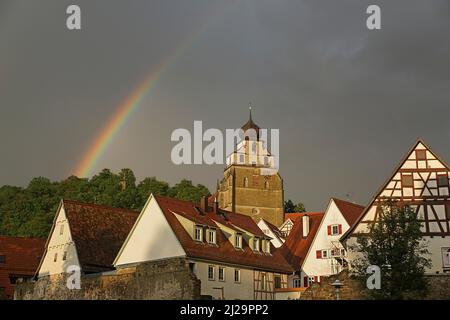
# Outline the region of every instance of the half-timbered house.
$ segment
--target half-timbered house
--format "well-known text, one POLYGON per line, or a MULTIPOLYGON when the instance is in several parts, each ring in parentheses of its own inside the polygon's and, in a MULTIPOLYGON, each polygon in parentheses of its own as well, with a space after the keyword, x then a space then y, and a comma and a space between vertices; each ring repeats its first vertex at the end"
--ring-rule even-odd
POLYGON ((449 186, 450 170, 447 164, 421 140, 418 140, 409 151, 391 175, 376 194, 356 222, 343 236, 341 240, 347 244, 355 243, 355 237, 368 232, 369 226, 377 221, 379 213, 378 207, 385 200, 399 201, 403 204, 408 205, 415 211, 421 223, 422 238, 427 242, 428 250, 431 254, 432 267, 427 272, 431 273, 450 272, 450 197, 449 186))

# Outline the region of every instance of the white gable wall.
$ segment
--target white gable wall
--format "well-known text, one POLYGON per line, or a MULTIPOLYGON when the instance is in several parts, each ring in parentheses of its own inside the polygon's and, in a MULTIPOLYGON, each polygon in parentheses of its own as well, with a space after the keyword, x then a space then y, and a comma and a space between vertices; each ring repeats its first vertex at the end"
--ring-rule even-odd
MULTIPOLYGON (((302 271, 310 277, 319 276, 326 276, 334 274, 340 270, 333 269, 333 265, 336 265, 337 260, 331 257, 331 249, 336 248, 343 249, 342 245, 339 241, 339 239, 350 227, 333 200, 332 198, 325 213, 318 230, 312 243, 303 265, 302 271), (336 224, 342 224, 342 234, 333 236, 328 234, 327 226, 336 224), (317 258, 316 253, 317 250, 328 250, 328 258, 317 258)), ((303 285, 303 278, 302 283, 303 285)))
POLYGON ((261 218, 257 224, 259 228, 263 231, 263 233, 272 238, 271 241, 272 245, 276 248, 280 247, 283 243, 282 239, 279 238, 272 230, 272 229, 267 226, 266 222, 262 219, 261 218))
POLYGON ((145 206, 140 214, 119 253, 113 265, 118 266, 162 259, 184 256, 186 255, 174 232, 171 228, 164 215, 155 198, 151 195, 145 206))
POLYGON ((57 274, 65 273, 68 267, 74 265, 79 267, 79 262, 74 242, 73 242, 68 221, 65 212, 63 204, 57 213, 52 232, 49 238, 45 254, 42 261, 37 275, 40 277, 57 274), (65 261, 63 260, 65 251, 66 253, 65 261), (54 260, 56 255, 56 261, 54 260))

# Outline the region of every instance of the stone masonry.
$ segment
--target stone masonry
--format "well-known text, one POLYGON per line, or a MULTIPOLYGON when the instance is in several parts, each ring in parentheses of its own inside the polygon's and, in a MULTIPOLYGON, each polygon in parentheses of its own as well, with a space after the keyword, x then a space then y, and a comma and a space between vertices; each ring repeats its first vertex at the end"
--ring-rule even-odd
POLYGON ((183 257, 140 264, 136 266, 117 270, 112 273, 81 275, 81 290, 69 290, 66 285, 67 276, 63 274, 41 278, 34 282, 28 282, 16 285, 15 300, 47 300, 51 299, 64 300, 89 300, 94 299, 127 300, 131 299, 150 300, 200 299, 200 292, 201 286, 200 281, 189 268, 187 261, 183 257))

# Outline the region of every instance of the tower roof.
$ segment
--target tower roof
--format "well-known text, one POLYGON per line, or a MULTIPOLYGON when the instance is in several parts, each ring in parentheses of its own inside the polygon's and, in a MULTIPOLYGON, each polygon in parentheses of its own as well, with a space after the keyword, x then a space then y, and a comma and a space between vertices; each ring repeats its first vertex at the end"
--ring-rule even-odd
POLYGON ((259 132, 260 128, 252 119, 252 108, 250 105, 249 110, 249 119, 241 128, 243 131, 246 138, 250 136, 251 139, 251 134, 255 133, 256 135, 256 137, 259 141, 259 132), (254 132, 247 132, 250 130, 254 130, 254 132))

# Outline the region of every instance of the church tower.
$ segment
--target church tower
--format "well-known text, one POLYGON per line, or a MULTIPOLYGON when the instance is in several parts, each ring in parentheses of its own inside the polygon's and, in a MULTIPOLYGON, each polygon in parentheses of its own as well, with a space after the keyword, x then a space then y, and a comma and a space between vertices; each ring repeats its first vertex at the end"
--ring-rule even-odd
POLYGON ((219 207, 222 209, 236 212, 250 216, 255 220, 262 218, 268 221, 276 226, 280 226, 283 222, 284 210, 284 198, 283 181, 275 167, 275 158, 270 152, 266 144, 261 135, 259 126, 253 122, 250 107, 250 116, 248 121, 241 127, 243 134, 241 141, 237 144, 233 153, 227 156, 227 165, 224 171, 224 178, 219 182, 218 189, 218 197, 219 207))

